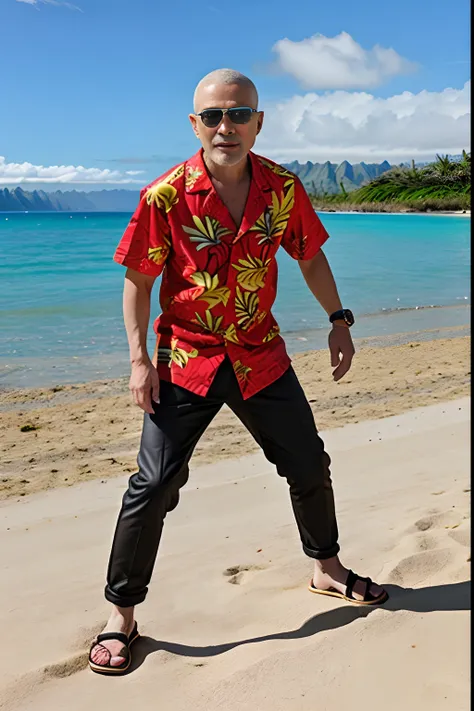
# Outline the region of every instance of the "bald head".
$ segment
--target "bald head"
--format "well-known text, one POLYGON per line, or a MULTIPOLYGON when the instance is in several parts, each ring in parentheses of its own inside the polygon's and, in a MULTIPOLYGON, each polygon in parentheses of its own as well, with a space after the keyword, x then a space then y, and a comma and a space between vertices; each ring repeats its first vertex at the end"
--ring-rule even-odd
POLYGON ((194 113, 188 116, 196 136, 202 144, 207 165, 220 166, 220 169, 232 171, 240 163, 247 160, 248 154, 255 142, 256 138, 262 127, 264 115, 262 111, 258 111, 258 95, 255 85, 250 79, 239 72, 229 69, 218 69, 205 76, 197 85, 194 96, 194 113), (219 124, 209 126, 207 121, 203 120, 202 113, 207 109, 222 109, 219 124), (224 110, 240 108, 249 107, 255 111, 245 113, 243 122, 236 117, 235 123, 231 114, 224 110))
POLYGON ((249 97, 251 108, 257 108, 258 102, 258 93, 254 84, 249 78, 237 71, 230 69, 218 69, 211 72, 201 79, 196 88, 194 94, 194 110, 196 114, 203 109, 202 101, 208 87, 224 85, 237 85, 246 90, 249 97))

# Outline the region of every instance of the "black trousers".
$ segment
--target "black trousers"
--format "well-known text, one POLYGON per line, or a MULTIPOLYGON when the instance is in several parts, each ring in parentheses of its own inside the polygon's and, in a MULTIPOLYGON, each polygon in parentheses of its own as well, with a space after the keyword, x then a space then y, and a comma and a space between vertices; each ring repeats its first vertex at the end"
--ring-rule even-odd
POLYGON ((312 558, 325 559, 335 556, 339 550, 334 501, 329 468, 330 459, 317 432, 310 406, 292 368, 288 369, 277 381, 248 399, 243 400, 231 363, 225 358, 205 398, 166 381, 160 382, 160 404, 154 405, 154 415, 145 413, 140 450, 137 459, 139 471, 131 476, 118 519, 109 562, 105 595, 107 600, 121 607, 133 606, 145 600, 156 557, 166 514, 178 506, 179 490, 188 480, 188 464, 196 444, 225 402, 247 428, 261 447, 266 457, 288 481, 292 505, 304 552, 312 558))

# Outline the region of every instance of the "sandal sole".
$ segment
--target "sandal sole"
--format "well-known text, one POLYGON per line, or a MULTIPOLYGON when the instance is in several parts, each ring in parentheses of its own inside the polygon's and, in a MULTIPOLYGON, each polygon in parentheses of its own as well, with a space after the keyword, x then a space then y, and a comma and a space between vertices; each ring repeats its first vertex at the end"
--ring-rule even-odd
POLYGON ((308 586, 308 590, 313 593, 337 598, 341 599, 352 604, 360 605, 365 606, 375 606, 380 605, 386 602, 389 598, 388 594, 385 590, 384 593, 374 600, 368 601, 358 600, 352 599, 340 593, 324 590, 317 589, 310 585, 308 586))

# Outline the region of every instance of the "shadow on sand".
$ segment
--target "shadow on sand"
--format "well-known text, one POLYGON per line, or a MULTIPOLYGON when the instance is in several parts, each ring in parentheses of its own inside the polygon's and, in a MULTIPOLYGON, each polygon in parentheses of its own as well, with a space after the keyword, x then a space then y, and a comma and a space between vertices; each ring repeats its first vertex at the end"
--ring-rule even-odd
POLYGON ((324 612, 311 617, 296 629, 216 645, 200 646, 192 646, 156 639, 146 636, 141 637, 134 648, 133 661, 130 672, 140 667, 148 655, 158 651, 164 651, 176 655, 201 659, 222 654, 239 646, 273 640, 298 639, 307 638, 322 632, 343 627, 362 617, 367 617, 376 609, 383 609, 392 612, 404 610, 421 613, 444 611, 470 610, 470 581, 416 589, 404 588, 393 585, 384 586, 390 597, 384 605, 375 607, 368 607, 349 605, 324 612))

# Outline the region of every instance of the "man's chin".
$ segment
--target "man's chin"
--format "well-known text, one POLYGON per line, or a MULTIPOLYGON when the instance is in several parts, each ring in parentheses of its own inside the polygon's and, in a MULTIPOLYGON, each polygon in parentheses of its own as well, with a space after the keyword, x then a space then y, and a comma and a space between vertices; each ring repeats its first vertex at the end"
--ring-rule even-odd
POLYGON ((211 160, 217 165, 230 167, 236 165, 242 161, 246 154, 242 147, 240 147, 231 152, 227 153, 217 148, 214 148, 211 153, 211 160))

